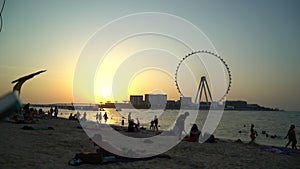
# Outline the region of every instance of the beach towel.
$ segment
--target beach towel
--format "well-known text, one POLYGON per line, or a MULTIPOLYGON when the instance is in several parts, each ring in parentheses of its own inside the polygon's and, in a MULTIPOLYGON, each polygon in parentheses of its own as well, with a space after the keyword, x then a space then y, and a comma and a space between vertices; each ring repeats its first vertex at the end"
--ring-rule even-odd
POLYGON ((278 154, 294 154, 299 153, 297 151, 284 149, 275 148, 263 147, 261 148, 260 149, 260 150, 267 151, 278 154))
POLYGON ((103 156, 103 154, 101 153, 86 152, 82 153, 77 153, 75 156, 75 158, 72 158, 68 163, 68 164, 73 166, 77 166, 81 164, 99 164, 103 165, 104 164, 108 164, 118 162, 130 162, 139 161, 150 160, 156 158, 164 158, 171 159, 171 157, 169 155, 165 154, 160 154, 152 157, 142 158, 130 158, 117 156, 113 155, 109 156, 103 156))
POLYGON ((81 163, 90 164, 97 164, 102 163, 103 159, 103 154, 101 153, 85 152, 81 153, 77 153, 75 156, 75 159, 80 159, 81 163))

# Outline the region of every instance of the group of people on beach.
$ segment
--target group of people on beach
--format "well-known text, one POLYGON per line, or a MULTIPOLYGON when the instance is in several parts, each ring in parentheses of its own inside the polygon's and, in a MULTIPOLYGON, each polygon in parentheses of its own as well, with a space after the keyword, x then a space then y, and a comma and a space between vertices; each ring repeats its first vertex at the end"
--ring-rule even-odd
POLYGON ((37 110, 36 108, 30 107, 30 103, 27 103, 20 109, 10 118, 11 120, 11 122, 18 123, 36 123, 38 120, 38 118, 42 118, 44 119, 48 117, 57 117, 58 115, 58 107, 56 106, 55 105, 54 110, 52 106, 50 109, 47 113, 45 112, 41 109, 37 110))
MULTIPOLYGON (((297 149, 297 145, 296 147, 297 142, 295 129, 295 125, 293 123, 290 127, 290 128, 287 133, 287 135, 283 138, 286 139, 288 138, 288 142, 285 147, 286 148, 291 144, 292 149, 297 149)), ((251 141, 248 143, 254 143, 255 140, 258 135, 256 129, 255 131, 254 126, 255 125, 251 124, 250 133, 250 137, 251 141)))
POLYGON ((150 125, 150 130, 158 131, 158 126, 159 128, 158 123, 158 119, 156 115, 155 115, 153 120, 151 120, 150 125))
POLYGON ((128 127, 127 131, 130 132, 139 131, 140 129, 140 122, 138 118, 136 118, 136 123, 134 120, 131 116, 131 112, 129 112, 128 117, 128 127))
POLYGON ((56 105, 54 109, 53 108, 51 105, 49 112, 48 110, 48 116, 51 117, 53 116, 53 112, 54 113, 54 117, 57 117, 58 115, 58 108, 56 105))
POLYGON ((105 123, 107 123, 108 117, 107 113, 105 111, 103 115, 104 116, 102 116, 102 112, 100 110, 100 112, 96 114, 96 122, 98 123, 102 123, 102 118, 103 117, 105 123))

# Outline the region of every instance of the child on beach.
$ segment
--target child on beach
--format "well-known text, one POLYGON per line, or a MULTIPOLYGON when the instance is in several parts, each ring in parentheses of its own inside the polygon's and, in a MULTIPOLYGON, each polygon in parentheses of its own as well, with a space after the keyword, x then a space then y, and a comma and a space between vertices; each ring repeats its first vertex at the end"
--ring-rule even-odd
POLYGON ((290 129, 288 131, 287 135, 285 137, 286 140, 287 136, 289 140, 285 147, 286 149, 287 147, 291 142, 292 144, 292 149, 297 149, 296 144, 297 144, 296 135, 295 129, 295 125, 292 124, 290 127, 290 129))
POLYGON ((154 127, 154 120, 151 120, 150 125, 150 130, 155 130, 154 127))

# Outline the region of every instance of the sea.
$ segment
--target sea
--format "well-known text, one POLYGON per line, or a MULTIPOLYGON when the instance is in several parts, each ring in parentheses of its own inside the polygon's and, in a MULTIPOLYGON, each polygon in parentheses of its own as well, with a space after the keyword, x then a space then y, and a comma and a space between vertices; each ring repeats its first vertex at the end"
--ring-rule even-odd
MULTIPOLYGON (((291 124, 295 125, 297 139, 300 139, 300 111, 237 111, 226 110, 223 113, 217 127, 212 134, 217 138, 234 141, 239 139, 244 142, 250 142, 250 128, 251 124, 255 125, 254 129, 257 131, 258 135, 255 142, 262 145, 281 147, 285 146, 288 140, 284 139, 291 124)), ((130 111, 131 113, 131 118, 134 119, 138 118, 141 125, 149 130, 151 120, 157 115, 159 122, 159 130, 166 130, 173 124, 178 114, 178 110, 170 110, 160 111, 156 110, 130 109, 125 109, 118 111, 115 109, 106 109, 103 111, 95 111, 75 110, 59 109, 59 117, 68 118, 71 113, 76 114, 78 111, 82 118, 82 117, 85 112, 87 120, 96 121, 96 114, 103 116, 104 112, 106 112, 108 116, 107 124, 122 125, 122 120, 124 120, 124 126, 127 126, 127 118, 130 111)), ((201 130, 206 119, 208 112, 200 110, 197 118, 195 122, 201 130)), ((50 108, 46 107, 41 107, 46 113, 50 108)), ((104 123, 104 119, 102 118, 100 123, 104 123)))

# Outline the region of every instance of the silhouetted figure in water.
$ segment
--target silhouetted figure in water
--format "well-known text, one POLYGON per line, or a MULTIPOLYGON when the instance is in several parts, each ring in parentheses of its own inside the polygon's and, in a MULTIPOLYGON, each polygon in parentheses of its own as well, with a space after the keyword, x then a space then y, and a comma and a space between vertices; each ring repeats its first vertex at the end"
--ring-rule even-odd
POLYGON ((255 140, 257 136, 258 135, 256 130, 254 130, 254 126, 255 125, 251 124, 250 132, 250 136, 251 140, 250 143, 253 143, 255 140))
POLYGON ((290 127, 290 129, 288 131, 287 135, 285 137, 286 140, 287 136, 289 140, 285 147, 286 149, 291 142, 292 144, 292 149, 297 149, 296 145, 297 143, 295 128, 295 125, 292 124, 290 127))

